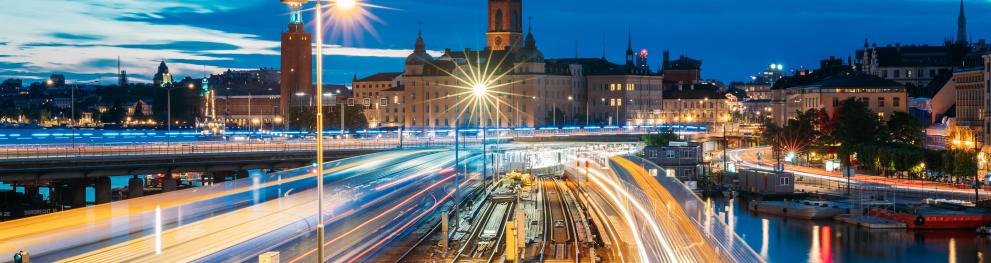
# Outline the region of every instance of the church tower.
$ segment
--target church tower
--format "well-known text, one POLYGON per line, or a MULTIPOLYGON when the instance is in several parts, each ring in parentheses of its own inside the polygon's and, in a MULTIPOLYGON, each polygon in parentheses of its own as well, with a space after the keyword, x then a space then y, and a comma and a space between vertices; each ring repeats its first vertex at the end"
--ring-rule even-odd
POLYGON ((632 31, 628 32, 628 48, 626 51, 626 55, 625 57, 627 66, 634 66, 635 53, 632 47, 632 31))
POLYGON ((965 15, 964 6, 963 0, 960 1, 960 6, 958 18, 958 22, 957 37, 956 42, 959 44, 964 44, 968 43, 967 28, 967 23, 965 15))
POLYGON ((523 39, 522 30, 522 0, 489 0, 488 28, 487 33, 487 47, 493 50, 500 51, 506 50, 508 46, 516 49, 520 47, 523 39))

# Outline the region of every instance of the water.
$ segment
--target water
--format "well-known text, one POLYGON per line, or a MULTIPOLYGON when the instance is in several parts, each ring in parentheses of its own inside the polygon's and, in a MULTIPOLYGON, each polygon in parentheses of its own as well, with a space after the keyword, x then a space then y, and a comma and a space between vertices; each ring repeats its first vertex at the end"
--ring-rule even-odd
POLYGON ((731 227, 759 254, 770 262, 821 262, 825 263, 838 262, 991 262, 991 238, 978 236, 974 231, 955 231, 873 230, 831 221, 814 221, 753 214, 746 209, 746 199, 735 199, 732 206, 723 198, 713 198, 717 213, 723 212, 726 218, 730 218, 731 227))

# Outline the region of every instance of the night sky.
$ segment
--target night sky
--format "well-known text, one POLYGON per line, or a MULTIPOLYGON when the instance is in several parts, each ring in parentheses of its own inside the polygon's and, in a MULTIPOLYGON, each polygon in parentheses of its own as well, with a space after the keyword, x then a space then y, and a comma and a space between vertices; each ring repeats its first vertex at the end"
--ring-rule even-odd
MULTIPOLYGON (((607 58, 615 63, 623 60, 628 29, 632 30, 634 49, 649 49, 651 67, 657 68, 662 50, 670 50, 673 57, 683 54, 703 60, 703 78, 727 82, 745 79, 775 61, 790 69, 817 66, 819 60, 832 55, 845 58, 863 45, 865 37, 880 45, 899 43, 937 45, 955 35, 959 0, 826 0, 786 1, 782 0, 600 1, 526 0, 524 17, 533 16, 533 28, 539 47, 548 58, 575 56, 577 38, 579 57, 601 57, 604 44, 607 58)), ((166 59, 177 78, 215 73, 231 68, 240 69, 279 66, 279 34, 286 29, 288 10, 276 0, 34 0, 30 1, 7 1, 0 10, 0 77, 38 79, 54 72, 65 73, 71 82, 113 81, 119 55, 132 81, 149 81, 159 60, 166 59)), ((410 53, 416 36, 417 22, 421 20, 428 50, 483 48, 484 42, 486 0, 365 0, 372 4, 390 7, 369 10, 379 18, 370 20, 375 32, 366 31, 356 38, 331 37, 326 76, 334 83, 349 82, 353 73, 363 76, 382 71, 401 71, 405 56, 410 53)), ((991 19, 981 14, 991 14, 991 0, 970 0, 966 2, 969 35, 975 40, 989 37, 991 19)))

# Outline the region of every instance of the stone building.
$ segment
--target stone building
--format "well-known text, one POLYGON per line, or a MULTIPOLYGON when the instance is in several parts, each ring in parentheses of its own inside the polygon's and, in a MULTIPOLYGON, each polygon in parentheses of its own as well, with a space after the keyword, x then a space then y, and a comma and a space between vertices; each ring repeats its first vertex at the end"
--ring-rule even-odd
POLYGON ((664 92, 663 107, 661 119, 666 123, 681 123, 714 124, 727 122, 734 105, 737 99, 733 95, 721 90, 715 85, 706 83, 692 84, 681 84, 668 82, 664 92))
POLYGON ((798 112, 802 112, 812 109, 824 109, 826 113, 832 116, 840 104, 847 99, 856 99, 866 104, 870 110, 878 114, 879 118, 888 118, 895 112, 907 112, 908 100, 906 89, 902 84, 871 75, 863 74, 855 75, 834 75, 820 79, 811 75, 787 77, 778 82, 772 92, 772 121, 779 125, 783 125, 787 120, 795 117, 798 112))
POLYGON ((369 128, 397 128, 402 126, 402 118, 404 111, 402 104, 403 93, 404 87, 402 82, 403 78, 403 72, 387 72, 375 74, 361 79, 354 80, 352 84, 352 94, 357 103, 363 106, 369 128))

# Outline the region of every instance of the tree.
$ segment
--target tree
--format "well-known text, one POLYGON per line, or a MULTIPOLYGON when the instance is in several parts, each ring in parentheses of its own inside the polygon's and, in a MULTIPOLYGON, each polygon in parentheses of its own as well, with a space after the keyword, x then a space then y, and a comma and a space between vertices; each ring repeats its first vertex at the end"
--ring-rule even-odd
POLYGON ((850 166, 850 157, 860 145, 877 142, 879 135, 880 122, 875 113, 871 111, 866 105, 858 100, 852 99, 848 99, 843 101, 834 114, 835 124, 832 134, 840 144, 838 151, 839 156, 843 165, 850 166))
MULTIPOLYGON (((360 105, 356 105, 352 106, 343 106, 344 114, 344 127, 349 131, 355 131, 365 129, 368 127, 367 119, 364 113, 364 107, 360 105)), ((329 129, 334 129, 341 130, 341 111, 340 113, 341 108, 339 105, 326 113, 325 127, 329 129)))
POLYGON ((958 182, 963 178, 967 178, 976 177, 978 172, 977 166, 976 155, 974 152, 962 151, 957 151, 954 155, 953 175, 956 177, 958 182))
POLYGON ((667 146, 672 141, 678 140, 678 136, 674 133, 669 130, 662 133, 643 135, 642 140, 646 146, 667 146))
POLYGON ((904 112, 895 112, 887 122, 887 131, 889 139, 895 142, 913 145, 921 145, 922 141, 920 137, 923 133, 923 127, 916 119, 909 114, 904 112))

